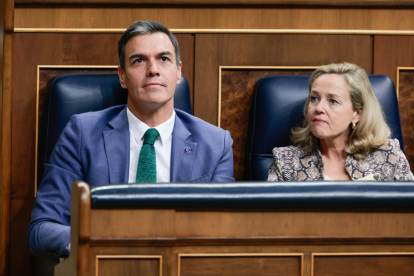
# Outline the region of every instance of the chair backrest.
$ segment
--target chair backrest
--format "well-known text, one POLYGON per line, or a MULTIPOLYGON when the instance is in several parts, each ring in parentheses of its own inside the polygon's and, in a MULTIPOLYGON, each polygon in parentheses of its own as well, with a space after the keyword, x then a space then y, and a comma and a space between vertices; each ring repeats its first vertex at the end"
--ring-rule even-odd
MULTIPOLYGON (((48 82, 44 97, 42 108, 42 120, 40 123, 40 127, 38 147, 38 160, 39 168, 38 176, 41 180, 43 173, 43 164, 48 161, 59 136, 72 115, 92 111, 98 111, 113 106, 127 103, 127 90, 122 88, 120 84, 118 74, 114 73, 88 74, 80 73, 82 74, 67 74, 58 76, 52 79, 48 82)), ((192 114, 191 96, 188 81, 182 76, 180 84, 177 85, 174 97, 174 107, 192 114)))
MULTIPOLYGON (((266 180, 268 170, 273 161, 272 152, 272 148, 287 146, 293 144, 290 140, 292 129, 302 125, 304 117, 303 114, 303 108, 308 96, 308 87, 310 76, 294 76, 279 75, 262 78, 257 84, 255 91, 252 140, 251 145, 250 158, 251 180, 266 180)), ((369 79, 376 95, 382 107, 392 132, 392 137, 398 139, 403 150, 403 144, 398 104, 395 87, 392 81, 389 77, 382 75, 369 75, 369 79)))

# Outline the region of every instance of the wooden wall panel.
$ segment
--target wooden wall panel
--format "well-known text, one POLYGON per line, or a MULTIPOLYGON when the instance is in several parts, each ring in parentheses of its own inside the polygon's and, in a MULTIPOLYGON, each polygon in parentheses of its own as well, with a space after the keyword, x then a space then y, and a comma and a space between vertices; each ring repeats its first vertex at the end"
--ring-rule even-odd
POLYGON ((407 158, 409 160, 411 171, 414 171, 414 133, 413 129, 414 121, 414 103, 413 71, 407 71, 400 76, 399 83, 397 83, 397 67, 414 67, 414 36, 375 36, 374 41, 374 58, 373 73, 387 75, 392 79, 399 90, 399 99, 398 99, 404 146, 407 158))
POLYGON ((218 116, 218 88, 219 66, 316 66, 332 62, 350 62, 355 63, 365 69, 368 73, 372 72, 372 38, 367 35, 294 35, 272 34, 196 34, 195 47, 195 86, 194 105, 195 115, 213 124, 217 124, 218 116), (198 71, 197 68, 204 68, 198 71))
POLYGON ((399 76, 397 85, 399 89, 399 104, 400 116, 402 127, 403 138, 405 153, 408 160, 410 164, 411 171, 414 171, 414 106, 414 66, 412 70, 399 70, 399 76))
POLYGON ((376 35, 374 38, 373 68, 373 73, 387 75, 396 83, 396 79, 397 67, 414 67, 414 36, 388 36, 376 35))
POLYGON ((269 276, 273 275, 286 276, 300 276, 302 271, 301 262, 301 257, 283 256, 256 256, 255 255, 248 256, 207 256, 189 257, 181 258, 180 276, 206 276, 215 275, 238 276, 249 276, 253 275, 262 276, 269 276))
POLYGON ((1 68, 2 75, 1 98, 1 154, 0 167, 1 165, 0 180, 0 275, 8 275, 10 271, 10 217, 11 203, 10 199, 11 193, 11 166, 12 154, 11 149, 12 137, 11 133, 12 121, 12 109, 13 87, 12 79, 13 57, 14 2, 13 0, 5 0, 0 2, 2 6, 0 10, 2 21, 0 24, 2 33, 2 58, 1 68))
POLYGON ((325 212, 249 212, 245 213, 225 212, 197 212, 184 211, 176 213, 176 235, 180 237, 218 237, 222 238, 261 237, 307 237, 311 238, 322 237, 366 237, 410 237, 411 241, 414 234, 414 221, 408 221, 414 218, 414 214, 404 213, 371 213, 325 212))
POLYGON ((310 8, 298 7, 294 8, 278 7, 268 7, 256 6, 247 8, 238 6, 232 7, 220 5, 215 7, 203 6, 165 6, 161 8, 157 5, 145 6, 115 7, 110 9, 100 6, 91 7, 86 6, 82 7, 74 6, 67 8, 59 6, 38 7, 34 8, 28 7, 17 7, 15 13, 15 28, 127 28, 132 22, 144 19, 152 19, 160 22, 172 29, 298 29, 335 29, 368 30, 414 30, 414 8, 397 8, 393 9, 371 8, 310 8))
POLYGON ((111 276, 115 275, 130 276, 142 275, 149 276, 161 276, 160 265, 161 259, 157 258, 146 258, 146 256, 136 256, 120 255, 111 257, 105 256, 97 256, 97 269, 96 276, 111 276))
POLYGON ((310 75, 314 69, 302 69, 298 68, 294 69, 255 69, 251 68, 245 69, 229 69, 222 70, 221 79, 221 104, 220 119, 219 126, 230 131, 233 141, 234 169, 234 176, 237 181, 250 181, 250 163, 249 156, 251 148, 251 142, 253 115, 253 103, 254 91, 256 84, 260 79, 270 75, 310 75))
MULTIPOLYGON (((10 241, 11 275, 30 275, 30 265, 21 266, 22 263, 30 264, 30 255, 26 243, 26 233, 34 200, 35 135, 36 125, 36 79, 37 65, 117 65, 117 42, 121 34, 53 34, 21 33, 15 34, 14 47, 15 53, 14 57, 13 80, 13 101, 12 122, 12 149, 13 154, 11 175, 12 179, 11 192, 11 236, 10 241)), ((193 41, 191 34, 177 36, 182 50, 192 53, 193 41)), ((193 58, 189 53, 183 56, 183 64, 190 64, 186 69, 190 76, 188 81, 191 81, 193 67, 191 63, 193 58)))
POLYGON ((153 275, 159 276, 159 272, 162 271, 162 275, 176 276, 178 259, 177 254, 175 254, 175 250, 166 246, 154 246, 153 241, 150 245, 129 246, 132 244, 124 245, 118 245, 110 247, 106 247, 101 245, 91 247, 89 253, 89 262, 95 264, 90 267, 89 275, 92 276, 101 275, 102 269, 106 269, 102 266, 108 267, 108 271, 104 271, 106 275, 136 275, 140 276, 153 275), (116 264, 119 261, 123 262, 125 266, 117 271, 113 268, 109 268, 110 263, 116 264), (132 269, 136 269, 135 274, 125 274, 129 272, 134 272, 132 269), (95 270, 95 265, 98 260, 98 271, 95 270), (106 261, 106 264, 101 263, 106 261), (108 272, 113 274, 106 273, 108 272))
POLYGON ((376 276, 399 275, 414 275, 414 256, 410 255, 406 256, 402 255, 386 255, 381 256, 363 255, 357 255, 355 256, 315 256, 314 261, 314 267, 313 276, 329 276, 333 275, 338 276, 350 276, 365 275, 376 276))

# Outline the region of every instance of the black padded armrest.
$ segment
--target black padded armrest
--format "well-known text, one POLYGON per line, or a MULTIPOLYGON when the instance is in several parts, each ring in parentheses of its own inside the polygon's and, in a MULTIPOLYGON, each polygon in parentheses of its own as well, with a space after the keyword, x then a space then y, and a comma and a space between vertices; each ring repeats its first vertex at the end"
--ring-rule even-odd
POLYGON ((383 210, 390 211, 412 211, 414 206, 414 182, 386 182, 327 181, 323 182, 286 182, 280 183, 263 182, 187 184, 170 183, 148 184, 122 184, 95 186, 91 188, 91 205, 92 209, 111 208, 133 208, 210 209, 251 210, 258 209, 262 210, 266 209, 270 210, 335 211, 357 210, 364 211, 379 211, 383 210))

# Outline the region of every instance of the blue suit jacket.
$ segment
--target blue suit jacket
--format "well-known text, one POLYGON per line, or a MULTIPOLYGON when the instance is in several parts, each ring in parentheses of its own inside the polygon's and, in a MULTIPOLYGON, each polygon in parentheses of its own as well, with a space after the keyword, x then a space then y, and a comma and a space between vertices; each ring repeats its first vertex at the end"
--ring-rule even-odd
MULTIPOLYGON (((86 181, 90 186, 112 183, 128 183, 130 151, 130 134, 125 105, 109 108, 105 110, 72 116, 57 142, 48 164, 45 164, 45 170, 42 182, 39 186, 30 224, 28 230, 28 247, 35 256, 64 256, 68 254, 65 249, 70 240, 70 202, 71 188, 74 181, 79 180, 86 181)), ((233 161, 232 140, 229 133, 204 121, 177 109, 172 138, 170 177, 171 182, 227 182, 234 181, 233 174, 233 161), (185 152, 184 148, 190 148, 191 152, 185 152)))

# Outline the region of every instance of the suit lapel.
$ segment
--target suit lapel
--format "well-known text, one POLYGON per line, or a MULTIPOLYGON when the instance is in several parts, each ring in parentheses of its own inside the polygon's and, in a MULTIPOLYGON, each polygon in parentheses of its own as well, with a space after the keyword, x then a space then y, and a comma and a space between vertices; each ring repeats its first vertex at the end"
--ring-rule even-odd
POLYGON ((109 169, 109 173, 110 183, 128 183, 129 166, 130 146, 130 137, 128 121, 125 107, 121 112, 110 121, 108 123, 113 129, 108 130, 103 132, 103 136, 107 161, 109 169))
POLYGON ((173 133, 172 136, 171 162, 170 177, 170 182, 191 182, 192 171, 195 160, 197 149, 197 143, 191 141, 191 133, 186 127, 178 116, 176 115, 173 133))

